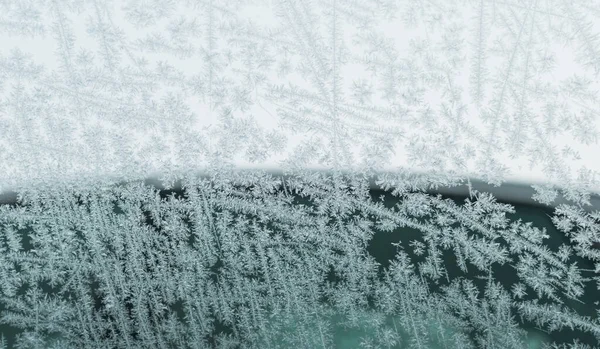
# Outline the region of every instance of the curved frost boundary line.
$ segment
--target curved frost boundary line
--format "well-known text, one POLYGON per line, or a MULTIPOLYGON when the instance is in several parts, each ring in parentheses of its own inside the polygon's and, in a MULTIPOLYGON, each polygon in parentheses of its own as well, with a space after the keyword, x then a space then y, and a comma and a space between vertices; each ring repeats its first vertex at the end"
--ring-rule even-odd
MULTIPOLYGON (((424 191, 433 195, 437 194, 468 197, 472 191, 491 193, 499 201, 554 208, 562 204, 574 204, 568 200, 562 192, 565 188, 549 185, 555 189, 557 194, 554 200, 546 204, 542 204, 534 199, 536 192, 533 186, 550 186, 546 183, 540 183, 514 180, 505 182, 498 186, 490 184, 480 179, 404 170, 405 171, 383 171, 370 173, 362 172, 338 171, 339 174, 347 176, 353 174, 357 176, 369 179, 369 190, 415 190, 424 191)), ((104 188, 129 182, 143 181, 145 185, 151 185, 159 189, 168 189, 177 190, 182 188, 180 179, 188 175, 217 178, 233 172, 238 173, 263 173, 277 177, 286 178, 299 173, 291 174, 280 168, 232 168, 226 170, 174 172, 167 174, 152 174, 143 179, 120 180, 116 178, 106 176, 82 181, 49 181, 43 186, 27 187, 15 190, 4 190, 0 195, 0 204, 7 204, 16 203, 20 192, 41 190, 45 187, 63 187, 67 189, 88 188, 93 185, 99 188, 104 188)), ((586 212, 600 210, 600 190, 593 190, 589 189, 584 192, 589 193, 589 205, 581 206, 586 212)), ((318 173, 325 173, 334 174, 329 170, 314 168, 301 170, 303 174, 318 173)))
MULTIPOLYGON (((504 182, 499 186, 490 184, 481 179, 464 176, 417 171, 408 169, 402 169, 398 171, 378 171, 374 172, 342 170, 336 173, 344 175, 366 176, 369 180, 369 189, 374 190, 383 189, 387 183, 391 191, 402 187, 406 190, 422 190, 432 194, 436 194, 460 196, 469 196, 471 191, 486 192, 491 193, 496 199, 501 201, 554 208, 562 204, 573 204, 573 201, 568 200, 564 193, 568 188, 550 183, 524 181, 515 179, 504 182), (556 198, 544 205, 533 199, 536 192, 533 186, 553 188, 556 192, 556 198)), ((145 183, 151 184, 160 189, 180 189, 179 183, 175 180, 176 176, 161 176, 156 174, 146 178, 145 183), (172 182, 172 187, 163 185, 165 179, 172 182)), ((576 188, 581 195, 589 194, 589 205, 581 205, 585 211, 600 210, 600 188, 576 188)), ((235 171, 245 171, 252 172, 257 171, 270 174, 274 176, 287 177, 291 175, 281 168, 236 168, 235 171)), ((333 171, 321 168, 301 169, 302 173, 326 173, 333 174, 333 171)), ((210 176, 205 172, 199 172, 201 176, 210 176)))
MULTIPOLYGON (((531 185, 543 185, 539 183, 534 183, 522 181, 511 181, 503 183, 499 187, 478 179, 456 178, 448 182, 448 177, 440 176, 436 178, 432 175, 412 171, 403 173, 405 185, 410 185, 413 190, 421 189, 433 195, 437 194, 457 196, 469 196, 471 185, 471 190, 491 193, 497 200, 501 201, 554 208, 562 204, 572 204, 559 189, 556 199, 545 205, 540 203, 533 199, 536 191, 531 185), (411 176, 415 183, 409 183, 411 176)), ((142 181, 159 189, 181 189, 181 182, 176 179, 182 176, 171 176, 170 179, 155 174, 148 177, 142 181), (165 185, 165 180, 172 183, 165 185)), ((99 178, 95 183, 91 182, 86 184, 73 182, 65 186, 64 182, 55 182, 55 185, 73 189, 95 185, 99 188, 122 184, 128 182, 135 182, 136 180, 125 181, 112 179, 108 177, 99 178)), ((393 178, 401 173, 395 172, 379 172, 369 177, 369 188, 373 190, 382 189, 381 178, 393 178)), ((600 190, 590 190, 589 204, 581 207, 586 211, 600 210, 600 190)), ((0 194, 0 204, 9 204, 17 202, 19 189, 15 190, 3 190, 0 194)), ((250 172, 259 171, 278 177, 289 177, 282 169, 248 169, 237 169, 236 171, 246 171, 250 172)), ((325 170, 315 169, 309 169, 304 171, 317 173, 330 172, 325 170)), ((35 190, 43 190, 43 186, 37 189, 33 187, 27 187, 26 191, 35 190)), ((392 180, 390 190, 399 188, 392 180)), ((199 172, 201 177, 210 175, 199 172)), ((52 183, 46 186, 53 187, 52 183)))

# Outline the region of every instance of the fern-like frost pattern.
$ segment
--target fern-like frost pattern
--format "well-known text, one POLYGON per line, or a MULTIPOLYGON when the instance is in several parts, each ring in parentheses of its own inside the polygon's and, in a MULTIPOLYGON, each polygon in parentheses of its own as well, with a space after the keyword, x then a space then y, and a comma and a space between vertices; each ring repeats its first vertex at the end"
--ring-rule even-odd
POLYGON ((17 197, 0 209, 0 348, 535 348, 599 347, 600 241, 600 181, 599 142, 600 5, 597 1, 377 0, 125 0, 25 0, 0 2, 0 194, 17 197), (530 187, 516 195, 545 209, 547 225, 519 216, 518 204, 506 204, 506 182, 525 181, 530 187), (445 194, 462 189, 463 198, 445 194))

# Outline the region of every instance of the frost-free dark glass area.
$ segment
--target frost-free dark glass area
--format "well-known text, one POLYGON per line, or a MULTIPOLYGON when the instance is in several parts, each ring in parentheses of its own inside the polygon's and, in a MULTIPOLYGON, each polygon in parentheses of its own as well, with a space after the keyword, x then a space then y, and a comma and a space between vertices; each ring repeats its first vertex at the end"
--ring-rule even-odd
MULTIPOLYGON (((502 263, 486 262, 484 251, 450 250, 449 234, 433 247, 430 220, 435 220, 444 229, 456 228, 454 240, 466 239, 473 249, 512 245, 500 238, 476 241, 485 229, 465 228, 465 221, 452 221, 450 213, 464 208, 464 220, 478 212, 495 218, 500 228, 500 211, 519 230, 531 222, 528 239, 535 242, 534 232, 549 235, 540 246, 556 253, 570 241, 553 225, 553 209, 515 204, 514 212, 486 197, 440 197, 421 193, 404 193, 397 197, 386 191, 363 188, 365 196, 351 183, 328 186, 319 194, 315 183, 305 189, 293 179, 284 183, 235 185, 205 181, 188 184, 184 190, 160 190, 141 184, 131 184, 101 193, 56 192, 2 207, 1 321, 7 347, 18 347, 188 348, 303 348, 514 347, 541 348, 544 342, 597 344, 596 338, 587 331, 565 327, 551 332, 536 323, 536 317, 504 319, 518 313, 506 298, 523 290, 517 301, 553 305, 560 303, 580 316, 594 318, 598 296, 593 283, 582 280, 583 292, 578 302, 541 286, 536 290, 524 281, 526 271, 514 260, 502 263), (400 217, 413 217, 401 226, 391 212, 400 217), (513 323, 516 328, 506 328, 506 323, 513 323)), ((575 258, 578 267, 590 270, 594 267, 584 258, 575 258)), ((533 244, 518 253, 527 255, 533 244)))

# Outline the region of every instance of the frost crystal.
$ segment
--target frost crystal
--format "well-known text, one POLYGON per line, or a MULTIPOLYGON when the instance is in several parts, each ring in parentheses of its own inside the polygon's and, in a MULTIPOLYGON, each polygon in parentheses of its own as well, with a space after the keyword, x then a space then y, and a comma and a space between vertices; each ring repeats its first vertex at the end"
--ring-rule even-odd
POLYGON ((49 1, 0 1, 0 256, 0 348, 532 348, 599 347, 600 335, 600 198, 599 132, 600 4, 595 1, 371 0, 205 0, 49 1))

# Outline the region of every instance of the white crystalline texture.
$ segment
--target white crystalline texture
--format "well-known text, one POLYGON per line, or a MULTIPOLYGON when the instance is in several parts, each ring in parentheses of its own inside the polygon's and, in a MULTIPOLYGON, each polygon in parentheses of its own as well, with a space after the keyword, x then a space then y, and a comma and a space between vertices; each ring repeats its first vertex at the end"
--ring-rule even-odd
POLYGON ((600 327, 598 316, 600 245, 600 136, 600 5, 597 1, 371 0, 128 0, 0 1, 0 194, 18 196, 18 203, 0 205, 0 323, 0 348, 376 348, 496 348, 598 346, 600 327), (519 219, 510 199, 546 206, 547 224, 519 219), (380 241, 392 255, 381 261, 374 251, 380 241), (4 332, 8 325, 19 330, 16 336, 4 332), (151 182, 175 192, 158 192, 151 182), (440 195, 468 197, 457 201, 440 195), (507 188, 506 182, 527 183, 507 188))

